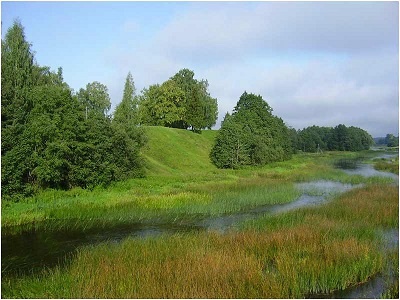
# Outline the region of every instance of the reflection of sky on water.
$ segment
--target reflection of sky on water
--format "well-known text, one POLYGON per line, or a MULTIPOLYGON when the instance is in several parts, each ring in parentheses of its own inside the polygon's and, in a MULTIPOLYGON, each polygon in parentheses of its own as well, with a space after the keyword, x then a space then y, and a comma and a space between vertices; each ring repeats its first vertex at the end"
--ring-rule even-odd
MULTIPOLYGON (((201 219, 181 221, 177 223, 161 224, 162 223, 134 224, 120 226, 106 230, 100 229, 89 232, 37 232, 33 230, 26 231, 18 236, 2 237, 2 276, 16 273, 25 274, 33 270, 39 271, 45 268, 67 263, 69 256, 74 253, 78 247, 89 245, 95 245, 102 242, 109 241, 117 243, 128 237, 135 238, 144 238, 176 233, 202 230, 215 231, 223 233, 233 228, 241 222, 257 218, 265 214, 275 214, 289 211, 303 207, 319 205, 328 201, 335 195, 363 186, 362 184, 354 185, 325 180, 316 180, 318 181, 295 183, 296 187, 302 192, 301 196, 294 201, 289 203, 276 205, 263 205, 233 214, 201 219)), ((365 284, 328 295, 323 295, 324 298, 370 298, 379 297, 384 290, 384 286, 382 276, 376 276, 365 284)), ((352 175, 361 175, 366 177, 379 176, 392 178, 398 183, 399 177, 395 174, 375 170, 371 164, 359 164, 356 169, 342 171, 352 175)), ((398 228, 383 232, 385 247, 392 248, 399 247, 398 228)), ((398 155, 385 154, 377 157, 387 159, 398 155)), ((313 299, 322 295, 311 295, 313 299)))
POLYGON ((355 169, 350 169, 342 170, 346 173, 350 175, 360 175, 366 177, 372 177, 376 176, 381 177, 386 177, 391 178, 397 181, 398 183, 399 177, 399 176, 395 174, 389 172, 379 171, 374 169, 372 165, 368 164, 361 164, 355 169))

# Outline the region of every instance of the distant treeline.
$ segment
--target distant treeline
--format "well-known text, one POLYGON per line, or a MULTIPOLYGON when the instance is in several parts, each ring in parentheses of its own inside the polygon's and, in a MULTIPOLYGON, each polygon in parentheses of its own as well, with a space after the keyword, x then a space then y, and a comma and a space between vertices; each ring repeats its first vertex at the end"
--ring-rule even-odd
POLYGON ((387 134, 386 137, 382 137, 374 138, 376 145, 385 145, 388 147, 398 147, 399 145, 399 139, 398 135, 397 137, 392 134, 387 134))
POLYGON ((305 152, 336 151, 357 151, 366 150, 375 143, 372 138, 365 130, 353 126, 347 127, 342 124, 335 127, 325 127, 313 126, 297 131, 292 128, 288 128, 282 119, 272 114, 273 109, 268 104, 260 95, 249 94, 244 92, 237 103, 232 114, 227 113, 223 121, 210 155, 212 161, 218 168, 237 168, 254 165, 264 165, 271 162, 282 161, 290 158, 292 154, 300 150, 305 152))
POLYGON ((342 124, 340 124, 335 127, 327 127, 311 126, 298 131, 292 130, 292 143, 293 149, 306 152, 331 151, 358 151, 370 149, 370 146, 374 145, 374 141, 370 134, 364 130, 360 128, 352 126, 348 127, 342 124))

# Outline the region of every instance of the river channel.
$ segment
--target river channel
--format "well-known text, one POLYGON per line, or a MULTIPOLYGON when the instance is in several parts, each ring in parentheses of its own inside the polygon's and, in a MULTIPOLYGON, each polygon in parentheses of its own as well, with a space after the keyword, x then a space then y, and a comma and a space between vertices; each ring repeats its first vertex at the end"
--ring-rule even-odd
MULTIPOLYGON (((56 231, 44 232, 33 229, 24 231, 16 235, 2 235, 1 245, 2 257, 2 277, 16 277, 37 273, 44 269, 68 264, 69 258, 73 256, 77 248, 86 245, 92 245, 107 241, 116 243, 128 237, 140 238, 191 231, 216 231, 223 233, 232 229, 242 221, 253 219, 265 214, 276 214, 308 206, 319 205, 330 200, 336 195, 361 186, 361 184, 357 185, 345 184, 333 181, 320 180, 310 182, 296 183, 296 188, 302 192, 301 196, 294 201, 286 204, 261 206, 233 214, 211 217, 190 221, 171 223, 139 223, 116 227, 106 230, 102 229, 83 232, 79 231, 56 231)), ((385 286, 383 276, 376 276, 368 282, 353 288, 328 295, 320 295, 324 298, 372 298, 379 297, 383 291, 385 286)), ((357 164, 356 168, 349 170, 342 170, 348 174, 361 175, 366 177, 375 176, 384 176, 393 178, 395 183, 398 184, 398 175, 385 172, 377 171, 369 164, 357 164)), ((398 228, 390 232, 384 232, 387 236, 388 246, 393 247, 398 247, 398 228)), ((313 295, 314 299, 319 295, 313 295)))

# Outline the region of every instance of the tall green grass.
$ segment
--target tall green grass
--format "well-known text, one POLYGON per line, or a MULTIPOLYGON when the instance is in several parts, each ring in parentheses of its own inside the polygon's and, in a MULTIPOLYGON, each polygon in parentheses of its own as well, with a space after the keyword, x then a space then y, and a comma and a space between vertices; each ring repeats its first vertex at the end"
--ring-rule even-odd
POLYGON ((390 161, 384 160, 386 159, 379 160, 374 163, 374 168, 378 170, 390 172, 395 174, 399 174, 399 159, 398 157, 394 160, 390 161))
POLYGON ((240 180, 235 182, 221 183, 209 191, 204 185, 189 187, 163 193, 149 193, 136 196, 129 193, 107 194, 94 195, 90 194, 84 198, 62 198, 37 205, 33 203, 22 203, 15 205, 13 211, 2 218, 3 234, 11 233, 32 227, 41 230, 73 229, 88 230, 92 228, 112 227, 124 224, 135 223, 146 220, 148 222, 168 222, 179 219, 197 219, 202 217, 223 215, 249 209, 261 205, 284 203, 291 202, 301 194, 291 183, 262 180, 256 178, 252 180, 240 180), (4 226, 4 224, 14 224, 20 226, 4 226))
POLYGON ((308 295, 327 293, 364 282, 384 269, 387 259, 380 250, 381 239, 376 233, 376 228, 392 228, 398 226, 398 189, 392 186, 370 186, 349 192, 329 203, 319 207, 305 208, 281 215, 264 217, 247 223, 242 231, 225 234, 209 233, 192 233, 139 240, 128 239, 119 244, 109 243, 81 248, 68 267, 45 272, 40 276, 2 282, 3 297, 39 298, 301 298, 308 295))
MULTIPOLYGON (((180 144, 173 140, 173 136, 189 135, 193 145, 199 143, 205 147, 195 155, 203 167, 198 169, 196 163, 179 166, 178 159, 174 160, 175 166, 165 161, 163 170, 174 168, 175 172, 157 174, 157 169, 152 168, 147 177, 128 180, 116 183, 107 188, 97 188, 92 191, 77 188, 69 191, 58 191, 50 190, 17 203, 2 202, 2 228, 4 233, 20 230, 24 227, 31 227, 54 230, 71 228, 84 230, 93 227, 105 227, 122 224, 136 223, 146 219, 173 220, 184 218, 231 213, 259 205, 283 203, 294 200, 298 195, 292 183, 325 179, 355 184, 364 183, 388 183, 392 179, 375 177, 371 178, 349 175, 333 167, 334 161, 340 158, 355 158, 355 153, 346 153, 302 154, 294 155, 290 161, 279 162, 263 167, 238 170, 218 170, 211 166, 205 150, 210 146, 213 135, 212 131, 204 131, 201 135, 167 128, 148 128, 154 141, 164 132, 168 138, 164 137, 163 142, 171 137, 171 145, 180 144)), ((158 150, 148 150, 161 164, 162 158, 156 154, 162 150, 154 146, 158 150)), ((181 145, 183 153, 189 149, 181 145)), ((194 157, 188 161, 195 161, 194 157)))

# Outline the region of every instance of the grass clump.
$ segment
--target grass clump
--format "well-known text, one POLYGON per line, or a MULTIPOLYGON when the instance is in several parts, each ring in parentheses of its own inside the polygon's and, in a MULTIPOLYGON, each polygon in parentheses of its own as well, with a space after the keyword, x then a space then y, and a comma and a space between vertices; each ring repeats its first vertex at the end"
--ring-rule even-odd
MULTIPOLYGON (((165 131, 169 137, 182 134, 189 135, 198 143, 192 136, 206 140, 204 149, 197 153, 204 168, 196 173, 196 167, 182 166, 180 168, 164 163, 175 172, 157 174, 157 169, 150 168, 149 175, 145 178, 131 179, 113 184, 107 188, 99 188, 92 190, 73 189, 69 191, 60 191, 48 190, 34 197, 25 199, 17 203, 2 202, 2 228, 4 233, 12 232, 18 226, 41 229, 88 229, 92 227, 108 227, 117 224, 129 224, 151 219, 157 219, 166 221, 210 215, 217 215, 241 211, 258 205, 284 203, 294 200, 299 195, 294 188, 294 183, 317 180, 330 180, 354 184, 366 183, 371 184, 376 183, 383 184, 391 182, 391 178, 353 176, 333 167, 335 160, 342 158, 353 158, 356 154, 350 153, 298 154, 288 161, 274 163, 263 167, 238 170, 218 170, 200 153, 211 144, 213 133, 205 131, 200 135, 189 132, 163 128, 148 128, 154 131, 154 140, 165 131)), ((188 150, 182 144, 182 151, 188 150)), ((157 157, 155 153, 151 157, 157 157)))
POLYGON ((398 192, 395 186, 368 186, 347 193, 322 206, 302 209, 275 216, 268 216, 246 223, 241 231, 228 233, 224 235, 204 232, 171 235, 140 240, 128 239, 119 244, 109 243, 81 248, 68 267, 45 272, 40 276, 19 279, 13 282, 3 281, 2 286, 3 295, 7 297, 80 298, 301 298, 309 295, 327 293, 349 287, 365 281, 382 271, 387 262, 385 256, 380 250, 380 239, 376 234, 376 228, 392 228, 398 226, 398 192))
POLYGON ((399 157, 398 157, 394 160, 389 161, 384 159, 378 161, 374 163, 374 168, 378 170, 389 172, 399 175, 399 157))
POLYGON ((120 245, 106 244, 95 247, 82 248, 68 269, 64 270, 57 269, 41 277, 18 280, 10 290, 6 283, 3 289, 4 295, 11 297, 23 297, 30 296, 48 298, 298 298, 309 292, 318 291, 327 291, 348 285, 361 279, 365 280, 371 272, 377 272, 381 263, 380 257, 372 251, 372 245, 352 239, 327 243, 321 237, 309 228, 299 227, 286 232, 278 232, 267 234, 253 231, 224 235, 202 233, 143 240, 127 240, 120 245), (369 260, 365 261, 367 255, 369 260))

